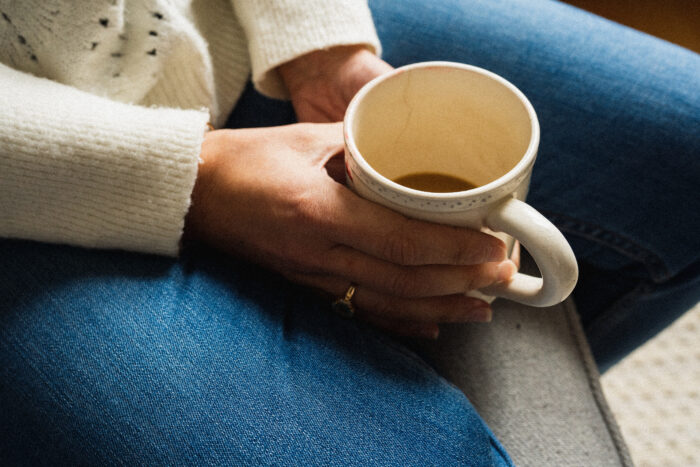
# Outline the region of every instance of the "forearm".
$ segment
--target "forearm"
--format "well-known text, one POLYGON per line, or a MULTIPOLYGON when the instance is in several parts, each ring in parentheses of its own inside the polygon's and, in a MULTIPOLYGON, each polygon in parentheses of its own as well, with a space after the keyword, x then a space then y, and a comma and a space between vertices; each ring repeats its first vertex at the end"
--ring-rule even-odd
POLYGON ((0 123, 0 236, 104 248, 115 248, 171 255, 176 253, 196 173, 200 148, 208 116, 207 112, 147 108, 114 102, 44 79, 34 77, 0 65, 0 106, 3 110, 0 123))

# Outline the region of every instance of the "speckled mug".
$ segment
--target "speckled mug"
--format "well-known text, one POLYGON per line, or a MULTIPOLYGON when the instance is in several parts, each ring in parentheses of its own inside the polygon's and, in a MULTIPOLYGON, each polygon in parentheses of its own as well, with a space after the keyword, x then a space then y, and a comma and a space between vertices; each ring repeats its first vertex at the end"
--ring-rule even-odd
POLYGON ((491 286, 476 294, 489 299, 498 296, 533 306, 545 307, 561 302, 572 292, 578 277, 578 267, 572 250, 560 231, 536 210, 524 202, 539 143, 539 125, 533 106, 515 86, 498 75, 477 67, 452 62, 425 62, 399 68, 366 84, 351 101, 344 120, 346 174, 348 185, 363 197, 414 218, 486 231, 506 241, 510 251, 516 238, 529 251, 539 268, 543 278, 517 273, 510 283, 491 286), (403 176, 423 172, 440 173, 472 181, 477 188, 459 192, 438 193, 415 190, 391 181, 403 176))

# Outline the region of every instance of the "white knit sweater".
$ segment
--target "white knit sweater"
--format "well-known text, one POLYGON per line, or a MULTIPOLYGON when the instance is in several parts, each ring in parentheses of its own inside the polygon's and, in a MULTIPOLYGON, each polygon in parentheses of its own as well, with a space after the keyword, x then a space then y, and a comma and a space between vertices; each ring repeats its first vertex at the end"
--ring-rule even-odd
POLYGON ((379 44, 365 0, 53 0, 0 0, 0 236, 105 248, 116 248, 172 255, 176 254, 196 175, 200 148, 208 120, 219 126, 232 109, 252 71, 253 82, 262 93, 284 99, 287 93, 275 69, 278 65, 313 50, 348 44, 364 44, 379 54, 379 44))

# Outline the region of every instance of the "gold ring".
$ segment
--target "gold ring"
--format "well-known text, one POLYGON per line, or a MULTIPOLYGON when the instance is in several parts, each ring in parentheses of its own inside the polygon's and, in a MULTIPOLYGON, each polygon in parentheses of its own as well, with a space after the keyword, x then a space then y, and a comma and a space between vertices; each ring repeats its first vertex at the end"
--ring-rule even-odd
POLYGON ((343 317, 347 318, 351 318, 355 313, 355 309, 351 301, 356 291, 357 286, 351 283, 344 296, 344 297, 339 298, 332 303, 332 310, 336 313, 343 317))

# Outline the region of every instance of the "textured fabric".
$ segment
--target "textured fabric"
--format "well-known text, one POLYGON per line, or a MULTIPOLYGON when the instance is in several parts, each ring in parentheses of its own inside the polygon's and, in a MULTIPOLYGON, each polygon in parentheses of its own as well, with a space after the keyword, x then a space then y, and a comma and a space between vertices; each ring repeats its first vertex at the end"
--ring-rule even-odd
POLYGON ((358 0, 338 0, 330 2, 323 0, 304 1, 292 0, 234 0, 233 4, 248 37, 251 57, 254 84, 264 94, 280 98, 289 96, 278 75, 274 69, 279 65, 311 50, 327 48, 332 45, 364 44, 379 56, 381 52, 380 47, 366 3, 358 0))
POLYGON ((169 109, 154 109, 111 101, 74 88, 22 73, 0 64, 0 81, 9 86, 0 86, 0 203, 0 236, 84 245, 89 247, 118 248, 172 255, 176 254, 197 170, 198 156, 208 117, 206 112, 169 109))
POLYGON ((0 1, 0 174, 0 236, 23 238, 103 248, 116 248, 172 255, 176 253, 194 179, 206 120, 219 125, 226 119, 244 87, 253 63, 256 77, 266 76, 261 90, 284 96, 274 66, 316 49, 348 44, 363 44, 378 53, 378 40, 365 2, 341 0, 288 1, 266 4, 245 1, 235 2, 239 16, 227 0, 200 0, 172 2, 161 0, 103 0, 86 2, 29 0, 20 2, 0 1), (249 49, 244 28, 253 35, 249 49))
POLYGON ((346 320, 328 311, 328 300, 269 273, 223 257, 218 252, 186 251, 180 260, 118 252, 105 252, 0 239, 0 415, 0 465, 289 465, 512 466, 507 456, 463 394, 409 350, 355 321, 346 320))
POLYGON ((254 81, 263 93, 282 97, 287 94, 274 68, 281 64, 311 51, 338 45, 362 44, 379 54, 380 46, 365 0, 290 0, 278 1, 226 0, 183 0, 176 2, 157 0, 99 0, 81 3, 59 0, 49 3, 36 0, 14 2, 0 1, 0 61, 11 67, 119 101, 180 108, 208 108, 214 121, 219 122, 227 116, 241 92, 252 67, 254 81))
MULTIPOLYGON (((348 449, 358 461, 373 461, 368 452, 420 460, 430 448, 411 436, 411 452, 391 444, 402 427, 421 433, 427 426, 410 418, 414 407, 433 410, 432 388, 445 384, 417 378, 404 386, 406 402, 387 401, 385 387, 363 379, 389 374, 379 380, 395 389, 414 368, 381 353, 363 359, 375 334, 355 323, 340 322, 324 313, 327 303, 277 278, 258 289, 267 275, 221 258, 177 262, 122 253, 106 253, 4 240, 2 279, 0 374, 3 440, 26 460, 48 453, 61 460, 82 456, 86 462, 114 457, 172 460, 177 455, 199 462, 197 453, 240 452, 272 456, 298 449, 298 456, 310 456, 309 439, 329 443, 319 452, 328 453, 338 443, 358 442, 348 449), (273 386, 255 386, 232 396, 229 387, 247 382, 226 374, 233 350, 243 349, 264 365, 241 365, 251 379, 271 367, 284 388, 280 397, 273 386), (291 371, 284 349, 295 336, 297 322, 312 329, 307 347, 296 348, 296 355, 314 359, 327 373, 291 371), (347 422, 349 412, 364 414, 361 426, 346 425, 361 434, 328 441, 332 433, 316 426, 347 422), (248 438, 234 437, 232 410, 246 401, 254 416, 238 418, 251 427, 248 438), (377 401, 389 403, 387 429, 368 412, 377 401), (251 323, 282 322, 273 335, 251 332, 251 323), (194 293, 223 282, 202 304, 190 301, 194 293), (284 417, 311 400, 314 417, 284 417), (350 388, 367 388, 353 406, 344 405, 350 388), (335 322, 343 330, 358 326, 346 340, 335 340, 335 322), (346 368, 354 368, 356 378, 338 378, 346 368), (322 436, 305 437, 300 425, 322 436), (270 404, 255 404, 270 394, 275 397, 270 404), (230 302, 229 308, 215 312, 211 309, 230 302), (171 276, 173 285, 160 288, 171 276), (215 378, 230 377, 223 385, 215 378), (37 449, 18 453, 28 445, 37 449)), ((508 77, 531 96, 542 122, 543 138, 538 165, 553 170, 533 183, 532 202, 562 204, 559 209, 581 220, 594 215, 600 206, 573 189, 581 176, 594 180, 604 167, 618 171, 612 185, 620 196, 605 199, 618 204, 604 223, 611 229, 568 233, 578 252, 617 252, 616 243, 604 242, 610 231, 622 232, 616 222, 632 206, 645 205, 661 191, 667 201, 679 199, 647 214, 664 220, 686 219, 692 202, 682 185, 646 184, 632 203, 626 196, 628 174, 612 161, 645 163, 654 175, 661 162, 673 166, 648 140, 673 148, 673 157, 692 153, 694 139, 684 129, 690 120, 676 100, 663 97, 695 82, 685 68, 697 63, 685 52, 551 2, 442 2, 424 2, 375 2, 371 4, 389 61, 396 65, 424 59, 449 59, 482 65, 508 77), (631 55, 636 65, 623 60, 637 46, 652 57, 684 65, 677 70, 667 62, 660 76, 649 80, 643 57, 631 55), (609 85, 632 75, 642 83, 629 94, 609 85), (676 124, 639 123, 626 108, 676 124), (592 29, 615 45, 612 52, 588 33, 592 29), (595 47, 588 55, 586 41, 595 47)), ((485 385, 479 410, 497 413, 503 401, 511 412, 499 421, 488 415, 495 428, 517 430, 510 420, 524 421, 523 430, 543 411, 538 421, 547 427, 550 407, 526 403, 545 400, 534 393, 510 400, 529 368, 530 360, 511 368, 509 349, 527 348, 546 362, 541 375, 572 386, 585 369, 570 360, 571 365, 553 363, 563 374, 549 372, 549 360, 564 353, 553 344, 573 341, 553 331, 539 348, 534 342, 552 323, 545 321, 533 327, 534 337, 517 341, 516 327, 498 344, 500 364, 488 354, 462 356, 476 369, 499 371, 504 385, 485 385), (510 369, 517 376, 509 381, 504 373, 510 369)), ((667 264, 678 266, 677 258, 697 252, 688 234, 698 230, 689 224, 659 240, 657 226, 631 226, 629 234, 653 244, 667 264)), ((595 397, 587 398, 587 408, 568 411, 572 418, 556 423, 555 437, 569 430, 597 438, 611 458, 621 451, 610 448, 613 437, 582 426, 582 420, 606 421, 595 397)), ((456 420, 446 414, 418 419, 452 423, 459 428, 458 443, 487 439, 471 409, 441 392, 441 407, 458 407, 456 420)), ((596 292, 623 291, 617 282, 650 280, 613 266, 609 276, 583 271, 596 292)), ((538 439, 538 459, 570 455, 554 438, 538 439)), ((659 295, 664 307, 656 306, 656 325, 677 312, 683 303, 659 295)), ((546 380, 530 388, 574 403, 579 396, 554 389, 546 380)), ((684 301, 690 296, 696 275, 675 275, 684 301)), ((630 300, 617 329, 624 330, 640 309, 630 300)), ((633 324, 624 339, 626 346, 640 338, 633 324)), ((243 96, 242 103, 259 112, 255 97, 243 96)), ((468 327, 486 340, 490 326, 468 327)), ((587 313, 609 309, 588 304, 587 313)), ((528 452, 526 439, 515 452, 528 452)), ((538 432, 522 431, 523 436, 539 437, 538 432)), ((235 111, 232 121, 247 120, 235 111)), ((480 384, 476 375, 467 382, 480 384)))

